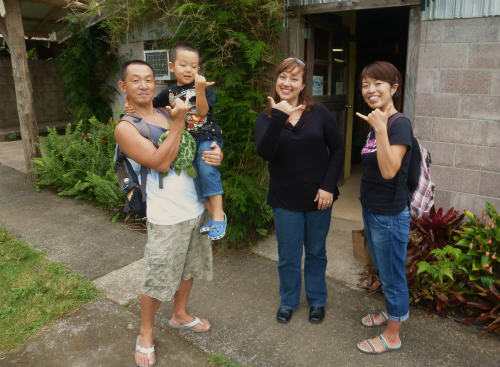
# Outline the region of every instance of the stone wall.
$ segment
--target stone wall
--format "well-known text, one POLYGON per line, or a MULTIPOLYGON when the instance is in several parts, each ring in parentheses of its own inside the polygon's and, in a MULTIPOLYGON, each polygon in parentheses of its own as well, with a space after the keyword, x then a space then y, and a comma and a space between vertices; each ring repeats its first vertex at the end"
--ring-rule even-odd
POLYGON ((432 177, 437 186, 436 207, 463 209, 469 209, 480 215, 487 200, 500 210, 500 21, 500 17, 444 20, 422 22, 417 78, 415 109, 415 133, 431 153, 433 162, 431 172, 432 177))
MULTIPOLYGON (((63 85, 53 60, 30 60, 29 65, 34 95, 35 111, 38 124, 49 123, 55 123, 63 121, 68 118, 65 113, 65 109, 63 85)), ((18 117, 14 83, 12 73, 10 58, 0 58, 0 129, 10 129, 14 130, 19 127, 19 121, 18 117)))

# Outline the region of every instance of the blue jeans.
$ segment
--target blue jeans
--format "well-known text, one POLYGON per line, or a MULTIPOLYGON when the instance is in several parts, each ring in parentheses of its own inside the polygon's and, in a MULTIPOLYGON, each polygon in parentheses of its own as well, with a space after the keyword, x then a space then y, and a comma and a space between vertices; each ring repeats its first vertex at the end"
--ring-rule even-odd
MULTIPOLYGON (((202 158, 202 152, 211 150, 210 146, 213 141, 196 141, 197 145, 197 150, 195 159, 193 163, 197 173, 197 176, 194 180, 195 187, 199 201, 204 201, 208 200, 208 197, 223 194, 222 182, 220 173, 217 167, 212 166, 205 163, 202 158)), ((222 144, 216 140, 215 142, 222 148, 222 144)))
POLYGON ((325 244, 331 221, 331 208, 323 211, 318 210, 305 212, 287 210, 279 208, 273 208, 279 257, 278 268, 280 283, 279 287, 281 299, 280 308, 294 310, 300 304, 301 282, 301 261, 304 247, 305 251, 304 274, 306 296, 310 306, 321 307, 325 305, 327 297, 327 292, 325 276, 327 261, 326 249, 325 244))
POLYGON ((391 320, 397 322, 402 322, 408 319, 409 315, 409 294, 406 276, 406 256, 407 244, 409 239, 410 219, 408 208, 396 215, 390 216, 375 214, 363 207, 362 211, 365 230, 369 249, 372 260, 376 268, 382 284, 382 288, 385 295, 387 316, 391 320))

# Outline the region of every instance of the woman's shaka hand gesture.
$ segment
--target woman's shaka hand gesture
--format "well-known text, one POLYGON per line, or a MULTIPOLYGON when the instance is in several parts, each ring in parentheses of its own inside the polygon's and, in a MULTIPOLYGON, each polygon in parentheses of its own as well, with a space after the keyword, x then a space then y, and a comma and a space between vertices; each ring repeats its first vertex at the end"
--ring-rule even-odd
POLYGON ((386 107, 386 108, 382 110, 377 108, 370 113, 366 116, 356 111, 356 115, 362 119, 368 122, 374 130, 375 132, 379 132, 382 130, 387 128, 387 123, 392 111, 392 103, 386 107))
POLYGON ((285 100, 280 101, 279 103, 275 103, 274 99, 272 97, 268 96, 267 98, 269 101, 271 108, 279 110, 283 112, 288 115, 292 114, 293 112, 301 110, 301 111, 304 110, 305 106, 301 105, 294 107, 291 105, 285 100))

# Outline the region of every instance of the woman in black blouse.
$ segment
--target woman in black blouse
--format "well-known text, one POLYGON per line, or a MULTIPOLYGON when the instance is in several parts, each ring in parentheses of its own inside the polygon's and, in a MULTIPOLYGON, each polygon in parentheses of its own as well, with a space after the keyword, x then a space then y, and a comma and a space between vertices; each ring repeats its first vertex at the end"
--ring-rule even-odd
POLYGON ((322 104, 314 104, 308 93, 306 78, 307 74, 306 65, 302 60, 295 58, 287 58, 278 65, 276 73, 276 83, 269 101, 268 109, 260 113, 256 121, 255 136, 258 154, 269 163, 270 181, 268 203, 273 209, 278 247, 279 261, 278 266, 281 302, 277 314, 277 321, 283 323, 289 322, 295 308, 299 305, 301 286, 301 260, 304 247, 305 253, 304 273, 306 296, 310 306, 309 321, 313 323, 320 323, 324 317, 327 294, 325 275, 327 260, 325 244, 331 220, 331 206, 339 194, 337 183, 343 169, 344 149, 340 132, 335 119, 322 104))

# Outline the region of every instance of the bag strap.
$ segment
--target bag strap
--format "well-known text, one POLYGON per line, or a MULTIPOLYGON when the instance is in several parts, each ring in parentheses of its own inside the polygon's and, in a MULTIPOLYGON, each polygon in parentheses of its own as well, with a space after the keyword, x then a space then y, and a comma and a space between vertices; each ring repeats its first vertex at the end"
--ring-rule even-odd
POLYGON ((398 118, 403 117, 404 117, 404 114, 400 112, 396 112, 396 113, 390 116, 387 123, 387 130, 389 131, 393 124, 398 118))
POLYGON ((135 114, 127 114, 123 116, 122 116, 121 120, 129 122, 130 124, 136 128, 141 135, 149 140, 151 140, 151 134, 149 126, 146 122, 143 121, 142 117, 139 116, 135 114))
MULTIPOLYGON (((131 125, 135 127, 142 136, 151 141, 151 134, 149 126, 141 117, 135 114, 127 114, 122 116, 121 120, 129 122, 131 125)), ((146 190, 147 176, 149 169, 141 164, 141 183, 142 201, 145 202, 147 195, 146 190)), ((138 182, 137 176, 132 168, 128 159, 124 159, 127 165, 128 170, 130 166, 131 175, 135 175, 135 181, 138 182)), ((163 183, 164 182, 160 181, 160 188, 163 188, 163 183)))
POLYGON ((156 111, 162 114, 167 120, 168 121, 170 121, 170 119, 168 115, 164 112, 165 111, 159 108, 156 108, 156 111))
MULTIPOLYGON (((401 173, 401 169, 400 169, 397 174, 397 180, 400 185, 406 188, 409 198, 408 199, 408 204, 409 204, 411 197, 410 192, 408 188, 408 177, 407 175, 406 180, 401 173)), ((396 112, 396 113, 390 116, 387 123, 387 130, 389 133, 389 130, 397 119, 401 117, 405 117, 405 115, 404 114, 400 112, 396 112)), ((399 185, 397 185, 394 194, 394 199, 392 200, 395 200, 399 185)), ((412 139, 412 144, 413 142, 413 130, 411 133, 412 139)), ((410 147, 411 150, 414 147, 410 147)))

